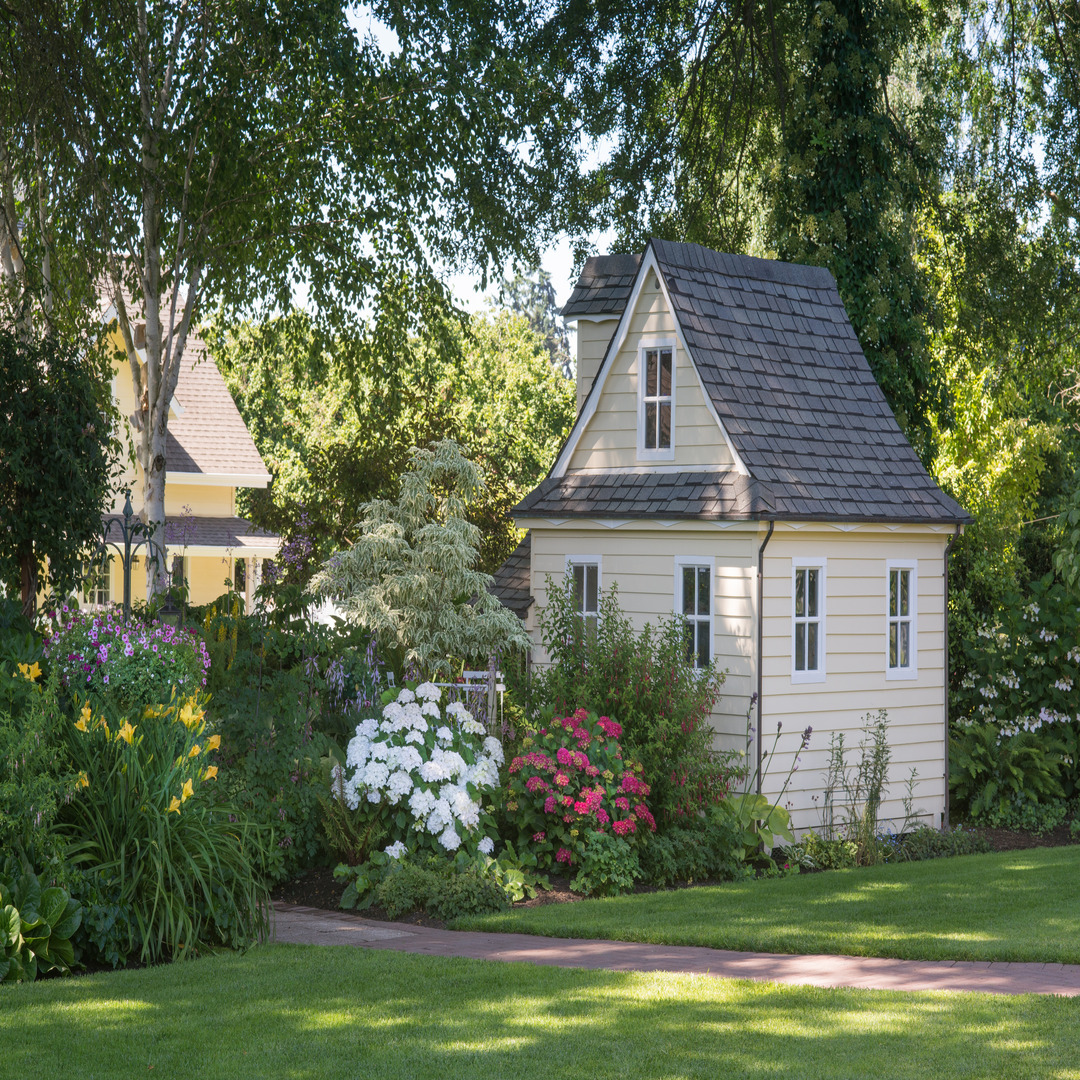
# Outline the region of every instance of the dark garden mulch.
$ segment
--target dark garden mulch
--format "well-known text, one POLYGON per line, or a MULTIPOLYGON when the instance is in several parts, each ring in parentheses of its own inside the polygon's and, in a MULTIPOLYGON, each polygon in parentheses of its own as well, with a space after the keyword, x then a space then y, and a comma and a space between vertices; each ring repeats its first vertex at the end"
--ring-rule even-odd
MULTIPOLYGON (((272 900, 331 911, 340 911, 339 901, 344 890, 344 883, 334 879, 332 868, 314 868, 276 886, 272 892, 272 900)), ((989 841, 992 851, 1008 851, 1039 847, 1062 846, 1077 842, 1070 832, 1068 823, 1040 835, 1012 830, 982 828, 975 830, 989 841)), ((577 901, 582 897, 570 891, 568 879, 551 877, 551 889, 539 894, 535 899, 522 902, 522 906, 530 906, 577 901)), ((442 928, 443 923, 415 913, 401 917, 396 921, 442 928)), ((375 906, 360 912, 363 917, 379 920, 388 920, 387 914, 375 906)), ((638 891, 656 891, 649 887, 640 887, 638 891)))

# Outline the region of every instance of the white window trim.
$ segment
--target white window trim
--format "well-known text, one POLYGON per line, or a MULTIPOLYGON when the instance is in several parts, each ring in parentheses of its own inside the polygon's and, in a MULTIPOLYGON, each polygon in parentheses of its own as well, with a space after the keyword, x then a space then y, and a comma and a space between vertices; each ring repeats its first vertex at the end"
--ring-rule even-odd
POLYGON ((676 440, 676 372, 678 356, 677 344, 674 338, 643 338, 639 340, 638 353, 637 377, 638 403, 637 442, 637 461, 674 461, 676 440), (646 449, 645 444, 645 350, 664 349, 668 348, 672 351, 671 382, 670 446, 662 449, 646 449))
POLYGON ((576 553, 566 555, 566 588, 573 588, 573 566, 595 564, 597 568, 597 599, 599 608, 600 597, 603 589, 603 573, 602 556, 598 554, 580 554, 576 553))
POLYGON ((792 557, 790 578, 791 592, 790 612, 791 616, 790 648, 791 682, 796 683, 819 683, 825 681, 827 665, 827 558, 823 556, 792 557), (795 581, 796 570, 815 569, 819 571, 818 668, 811 671, 797 671, 795 667, 795 600, 796 596, 795 581))
POLYGON ((707 567, 710 575, 710 589, 708 622, 709 658, 712 663, 716 658, 715 633, 716 584, 715 565, 715 556, 685 556, 675 555, 674 560, 674 614, 683 618, 682 605, 682 568, 687 567, 707 567))
POLYGON ((912 680, 918 678, 918 650, 917 631, 918 609, 918 560, 908 559, 892 559, 886 561, 885 572, 885 636, 884 648, 885 674, 887 680, 912 680), (910 604, 910 613, 909 617, 911 630, 909 644, 910 666, 902 668, 898 667, 894 668, 889 666, 890 584, 891 570, 909 570, 911 574, 909 590, 910 604))

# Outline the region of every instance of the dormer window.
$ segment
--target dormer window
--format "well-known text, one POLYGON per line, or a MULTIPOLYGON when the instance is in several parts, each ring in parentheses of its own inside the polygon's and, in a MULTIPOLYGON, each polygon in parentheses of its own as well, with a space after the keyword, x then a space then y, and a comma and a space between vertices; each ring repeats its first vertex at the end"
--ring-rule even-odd
POLYGON ((659 344, 641 348, 640 417, 639 453, 646 457, 669 457, 672 451, 674 364, 674 347, 670 344, 659 344))

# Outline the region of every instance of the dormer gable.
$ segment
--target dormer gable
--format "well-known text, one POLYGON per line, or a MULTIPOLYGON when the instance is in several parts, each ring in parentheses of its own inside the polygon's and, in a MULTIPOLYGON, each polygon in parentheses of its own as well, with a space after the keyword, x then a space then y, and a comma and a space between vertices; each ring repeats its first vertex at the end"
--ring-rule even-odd
POLYGON ((592 299, 580 285, 563 311, 579 321, 579 417, 552 475, 574 472, 704 470, 746 472, 707 395, 670 304, 661 271, 649 249, 641 259, 634 258, 635 271, 630 286, 625 285, 626 256, 613 257, 616 286, 604 287, 605 259, 590 260, 592 293, 600 300, 592 299), (585 327, 604 326, 604 312, 595 312, 597 305, 611 302, 612 295, 623 297, 619 318, 610 320, 611 332, 599 367, 582 401, 582 389, 588 370, 583 370, 581 340, 583 321, 587 316, 594 320, 585 327))

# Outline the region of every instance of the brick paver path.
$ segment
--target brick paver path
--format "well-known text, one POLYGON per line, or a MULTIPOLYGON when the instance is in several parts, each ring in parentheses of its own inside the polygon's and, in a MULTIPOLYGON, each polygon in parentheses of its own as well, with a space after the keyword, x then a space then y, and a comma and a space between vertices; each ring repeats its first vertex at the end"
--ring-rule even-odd
POLYGON ((283 943, 356 946, 440 956, 526 962, 543 965, 619 971, 663 971, 829 987, 851 987, 871 989, 976 991, 1005 994, 1035 993, 1080 997, 1080 966, 1049 963, 981 962, 930 962, 824 955, 757 954, 699 947, 667 946, 597 940, 550 938, 531 935, 450 931, 363 919, 353 914, 275 903, 272 940, 283 943))

